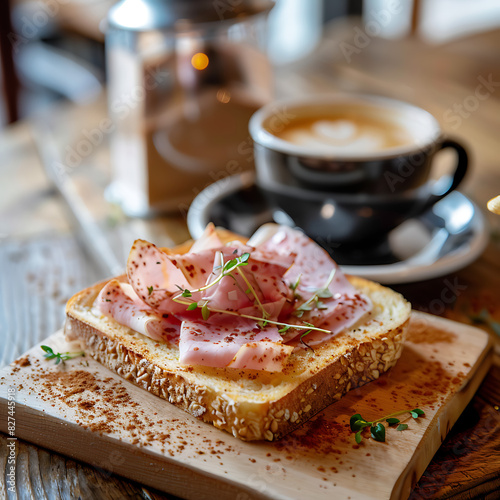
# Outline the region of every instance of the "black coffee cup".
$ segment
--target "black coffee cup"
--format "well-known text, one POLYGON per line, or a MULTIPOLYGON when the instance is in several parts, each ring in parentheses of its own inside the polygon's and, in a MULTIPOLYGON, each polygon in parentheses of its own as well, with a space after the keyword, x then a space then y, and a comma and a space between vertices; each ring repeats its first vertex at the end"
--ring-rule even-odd
POLYGON ((463 179, 467 171, 468 159, 465 149, 457 142, 444 138, 437 120, 425 110, 404 102, 377 96, 343 95, 288 100, 268 104, 256 112, 251 118, 249 126, 254 145, 258 185, 272 206, 286 213, 293 223, 305 229, 312 236, 341 244, 358 243, 382 238, 390 231, 409 218, 419 215, 456 188, 463 179), (434 154, 446 148, 453 148, 458 155, 454 171, 435 179, 431 177, 434 154))

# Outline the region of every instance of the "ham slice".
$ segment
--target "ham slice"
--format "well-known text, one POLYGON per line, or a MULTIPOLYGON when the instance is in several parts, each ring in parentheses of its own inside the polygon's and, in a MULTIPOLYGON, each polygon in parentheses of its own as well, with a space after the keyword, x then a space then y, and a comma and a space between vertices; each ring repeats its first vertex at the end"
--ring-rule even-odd
POLYGON ((153 308, 160 309, 166 299, 170 299, 173 294, 179 291, 176 285, 185 288, 189 288, 189 283, 181 270, 175 265, 175 259, 158 249, 155 245, 144 240, 139 239, 134 242, 129 255, 127 263, 127 275, 130 283, 137 295, 147 304, 153 308))
MULTIPOLYGON (((200 321, 195 322, 183 321, 180 334, 179 350, 181 363, 189 365, 202 365, 222 368, 229 365, 242 346, 248 343, 265 341, 271 344, 277 344, 282 342, 282 338, 276 327, 269 325, 264 328, 260 328, 257 322, 240 317, 221 314, 213 314, 208 322, 200 321)), ((259 369, 264 369, 264 364, 259 369)))
POLYGON ((232 361, 229 363, 228 367, 242 369, 251 369, 260 370, 264 369, 269 372, 278 372, 283 370, 284 364, 294 349, 292 345, 285 345, 280 343, 264 341, 258 342, 250 342, 241 346, 232 361))
POLYGON ((110 280, 103 288, 99 294, 94 304, 94 308, 99 312, 113 319, 122 325, 149 337, 154 340, 169 341, 176 341, 179 335, 180 327, 180 321, 171 315, 158 317, 153 310, 143 303, 133 290, 129 284, 121 283, 117 280, 110 280))
POLYGON ((293 254, 293 264, 285 275, 285 281, 289 284, 295 283, 300 274, 300 284, 302 288, 309 286, 316 287, 324 285, 329 277, 331 270, 338 267, 325 250, 299 230, 293 229, 287 226, 274 226, 272 231, 267 232, 267 239, 261 234, 260 238, 252 237, 249 242, 253 240, 257 243, 256 250, 283 258, 287 258, 293 254))
POLYGON ((190 253, 198 253, 201 251, 213 249, 222 247, 223 244, 216 232, 215 227, 213 223, 209 223, 206 227, 202 235, 195 241, 190 249, 190 253))
MULTIPOLYGON (((318 297, 319 307, 314 307, 309 311, 304 311, 303 315, 289 321, 297 324, 304 320, 315 325, 330 331, 332 333, 312 332, 307 336, 307 344, 312 345, 319 344, 342 330, 351 326, 361 319, 372 307, 369 298, 357 291, 349 282, 338 266, 324 249, 300 231, 286 226, 273 226, 248 240, 257 244, 257 249, 261 251, 286 256, 294 252, 295 258, 293 264, 283 277, 288 286, 296 286, 296 293, 299 297, 296 309, 313 297, 316 290, 327 288, 331 297, 318 297)), ((286 334, 285 341, 289 341, 298 335, 297 330, 293 329, 286 334)))
MULTIPOLYGON (((153 244, 143 240, 135 240, 127 262, 127 273, 129 281, 137 295, 147 304, 154 309, 162 313, 182 314, 186 306, 173 301, 173 297, 178 295, 181 289, 195 290, 200 288, 209 282, 214 266, 214 258, 217 252, 222 253, 226 261, 251 249, 238 242, 233 246, 226 246, 204 250, 198 253, 189 253, 181 255, 168 254, 162 251, 153 244)), ((203 297, 201 293, 193 294, 192 300, 198 301, 203 297)))

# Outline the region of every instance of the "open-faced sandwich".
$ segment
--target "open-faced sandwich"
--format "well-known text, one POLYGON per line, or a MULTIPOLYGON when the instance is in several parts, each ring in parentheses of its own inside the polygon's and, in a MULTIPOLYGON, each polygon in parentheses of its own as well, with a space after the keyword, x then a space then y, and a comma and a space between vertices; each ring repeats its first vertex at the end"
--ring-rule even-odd
POLYGON ((380 285, 357 277, 345 276, 327 252, 301 232, 287 227, 270 224, 260 228, 248 241, 232 233, 208 227, 200 239, 173 249, 161 249, 146 241, 135 240, 127 264, 127 274, 84 290, 69 300, 67 307, 66 337, 71 340, 79 340, 87 353, 123 377, 199 418, 244 440, 279 439, 350 390, 377 378, 395 364, 401 353, 410 314, 410 305, 401 295, 380 285))

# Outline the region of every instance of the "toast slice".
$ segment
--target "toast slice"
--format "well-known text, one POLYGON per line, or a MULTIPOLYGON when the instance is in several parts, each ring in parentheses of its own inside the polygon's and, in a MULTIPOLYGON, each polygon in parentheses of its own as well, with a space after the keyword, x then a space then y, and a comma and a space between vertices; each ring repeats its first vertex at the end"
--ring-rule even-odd
MULTIPOLYGON (((104 283, 97 284, 78 293, 69 300, 66 309, 67 316, 65 331, 68 340, 79 340, 85 351, 95 359, 128 380, 199 418, 244 440, 275 440, 281 438, 352 389, 374 380, 394 366, 401 354, 412 307, 401 295, 376 283, 358 277, 348 276, 350 283, 369 297, 373 305, 372 311, 351 328, 346 329, 314 349, 296 349, 291 355, 282 372, 275 373, 253 370, 180 365, 178 348, 173 344, 154 340, 119 324, 111 318, 96 313, 92 306, 104 283)), ((191 245, 185 244, 174 252, 187 251, 191 245)))

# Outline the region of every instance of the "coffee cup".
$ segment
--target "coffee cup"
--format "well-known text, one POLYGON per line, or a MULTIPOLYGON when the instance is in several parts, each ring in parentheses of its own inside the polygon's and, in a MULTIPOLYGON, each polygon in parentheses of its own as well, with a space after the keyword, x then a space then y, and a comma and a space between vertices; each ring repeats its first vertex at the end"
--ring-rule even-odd
POLYGON ((303 228, 313 237, 327 239, 331 243, 345 244, 371 242, 382 239, 393 229, 409 218, 419 215, 456 188, 464 178, 468 164, 467 152, 459 143, 444 137, 437 120, 425 110, 405 102, 378 96, 340 94, 287 100, 271 103, 258 110, 251 118, 249 128, 254 144, 257 184, 273 208, 285 213, 293 224, 303 228), (435 179, 433 165, 436 153, 447 148, 455 149, 457 156, 453 170, 435 179))

